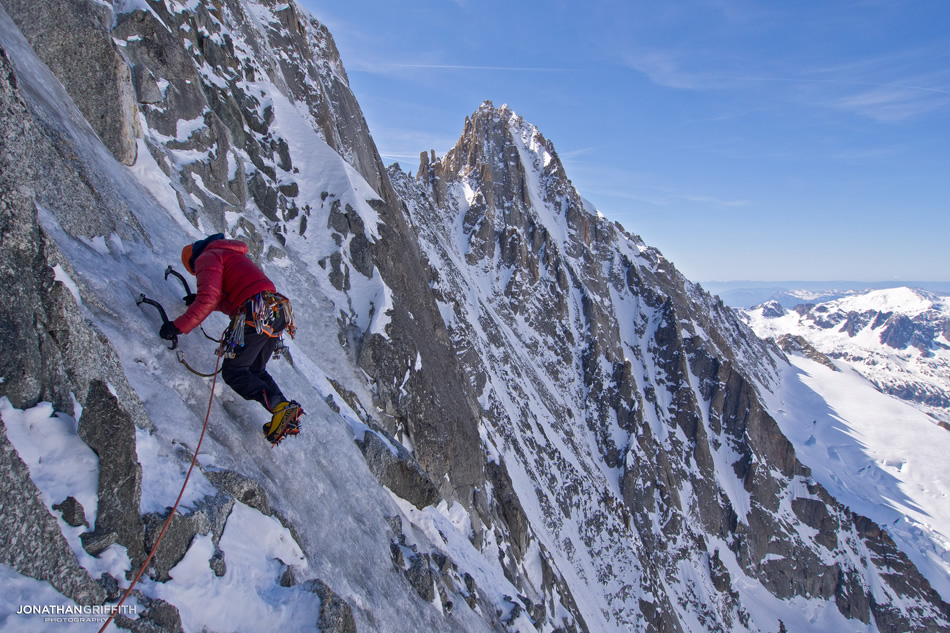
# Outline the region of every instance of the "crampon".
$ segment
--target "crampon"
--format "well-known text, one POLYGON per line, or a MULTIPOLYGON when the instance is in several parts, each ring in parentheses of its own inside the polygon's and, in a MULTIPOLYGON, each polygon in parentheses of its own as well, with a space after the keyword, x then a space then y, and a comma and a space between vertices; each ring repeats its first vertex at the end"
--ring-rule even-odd
POLYGON ((298 434, 300 430, 300 418, 304 413, 302 407, 295 401, 283 402, 275 406, 273 416, 271 421, 264 424, 262 429, 266 439, 274 446, 278 445, 282 440, 288 436, 293 436, 298 434))

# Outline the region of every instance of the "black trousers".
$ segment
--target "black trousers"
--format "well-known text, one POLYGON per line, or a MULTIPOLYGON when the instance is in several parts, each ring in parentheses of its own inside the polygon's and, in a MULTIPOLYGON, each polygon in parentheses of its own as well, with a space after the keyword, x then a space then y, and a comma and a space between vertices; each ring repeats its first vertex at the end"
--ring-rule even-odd
POLYGON ((286 399, 277 384, 266 370, 266 366, 280 340, 278 334, 283 331, 285 324, 283 315, 278 315, 271 324, 275 335, 258 334, 253 326, 244 325, 244 346, 238 350, 233 358, 225 358, 222 364, 222 378, 227 385, 246 400, 259 401, 268 411, 272 411, 273 407, 286 399))

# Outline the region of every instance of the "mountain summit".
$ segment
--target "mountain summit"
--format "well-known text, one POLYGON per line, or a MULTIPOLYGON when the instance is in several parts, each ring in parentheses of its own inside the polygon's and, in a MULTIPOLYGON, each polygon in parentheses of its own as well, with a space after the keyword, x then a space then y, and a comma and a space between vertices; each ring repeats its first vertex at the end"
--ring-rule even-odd
POLYGON ((593 631, 632 626, 649 611, 658 630, 674 630, 681 625, 676 604, 730 627, 742 627, 761 591, 786 599, 822 595, 839 609, 856 593, 865 572, 828 552, 864 548, 865 521, 834 502, 799 462, 768 411, 769 392, 782 381, 779 355, 745 329, 732 312, 682 277, 662 255, 585 205, 564 172, 551 143, 508 108, 484 104, 468 119, 457 145, 438 161, 430 156, 413 181, 396 169, 389 170, 434 272, 432 284, 459 356, 482 405, 488 447, 512 475, 530 525, 546 527, 535 534, 574 590, 586 588, 577 604, 600 606, 583 614, 593 631), (858 538, 818 542, 803 538, 795 524, 818 526, 818 514, 858 538), (753 578, 760 589, 744 596, 720 590, 738 577, 753 578), (655 601, 627 602, 630 586, 637 586, 655 601), (592 559, 577 557, 578 543, 599 554, 592 559), (840 579, 824 588, 816 579, 831 573, 840 579), (598 577, 601 588, 593 593, 582 578, 598 577), (795 486, 804 484, 810 493, 799 499, 795 486), (689 583, 682 584, 682 569, 691 569, 689 583))
MULTIPOLYGON (((591 208, 571 184, 551 142, 509 108, 485 103, 466 120, 460 140, 446 156, 425 155, 416 178, 381 162, 329 31, 291 0, 80 0, 71 2, 0 0, 0 294, 4 327, 0 349, 0 534, 2 538, 0 628, 39 630, 46 624, 17 604, 112 605, 155 549, 119 626, 146 631, 491 631, 504 632, 942 631, 950 627, 950 572, 936 551, 942 531, 919 528, 926 506, 913 488, 898 496, 881 469, 861 467, 881 487, 847 485, 803 448, 844 452, 831 407, 777 347, 755 336, 734 312, 681 275, 662 254, 591 208), (247 242, 250 255, 293 303, 298 335, 268 369, 308 412, 300 433, 273 450, 260 436, 261 411, 179 363, 213 366, 215 344, 196 334, 183 337, 178 358, 158 339, 159 318, 143 295, 180 314, 182 287, 166 272, 183 246, 214 231, 247 242), (170 508, 194 455, 197 466, 174 514, 170 508), (195 456, 207 410, 208 432, 195 456)), ((215 336, 227 323, 205 322, 215 336)))

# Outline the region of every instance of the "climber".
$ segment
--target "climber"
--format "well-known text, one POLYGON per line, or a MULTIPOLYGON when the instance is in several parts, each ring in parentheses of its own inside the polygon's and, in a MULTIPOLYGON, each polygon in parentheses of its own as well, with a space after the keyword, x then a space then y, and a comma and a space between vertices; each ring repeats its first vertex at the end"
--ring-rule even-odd
POLYGON ((231 321, 224 335, 222 373, 223 381, 244 399, 257 401, 273 415, 271 421, 262 425, 265 438, 276 446, 285 436, 299 434, 299 419, 305 412, 295 400, 288 401, 266 369, 267 362, 278 347, 282 332, 294 335, 293 313, 288 299, 277 293, 274 284, 247 256, 248 246, 240 241, 226 239, 219 233, 185 246, 182 250, 181 259, 184 266, 197 280, 197 292, 184 298, 188 308, 181 316, 162 325, 159 334, 162 339, 173 340, 179 334, 188 334, 215 310, 229 315, 231 321))

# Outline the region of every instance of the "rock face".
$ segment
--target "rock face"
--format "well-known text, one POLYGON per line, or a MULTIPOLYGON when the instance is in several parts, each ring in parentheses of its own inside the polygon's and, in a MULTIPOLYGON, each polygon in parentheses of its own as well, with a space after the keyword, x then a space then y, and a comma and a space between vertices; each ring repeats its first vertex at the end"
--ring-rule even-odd
POLYGON ((375 430, 366 432, 361 440, 357 440, 357 444, 367 460, 367 465, 382 485, 386 486, 396 494, 421 509, 439 500, 438 489, 425 472, 406 449, 393 438, 386 437, 385 432, 375 430))
POLYGON ((84 412, 79 423, 79 435, 100 457, 98 496, 98 510, 94 533, 102 534, 113 532, 117 535, 117 542, 126 547, 133 565, 141 566, 145 560, 144 534, 139 510, 141 497, 141 466, 138 462, 135 450, 135 429, 130 415, 121 408, 118 401, 103 382, 97 380, 92 382, 86 401, 84 412))
POLYGON ((799 353, 805 357, 820 363, 834 371, 838 371, 831 359, 814 348, 804 337, 796 335, 785 334, 776 339, 776 343, 785 353, 799 353))
MULTIPOLYGON (((201 379, 171 372, 145 341, 155 328, 133 309, 133 287, 169 293, 151 282, 156 265, 194 235, 220 231, 249 243, 250 254, 292 297, 301 317, 293 364, 280 375, 307 403, 306 452, 282 445, 278 459, 261 452, 251 415, 224 390, 199 461, 196 496, 178 509, 152 563, 145 615, 121 625, 144 630, 209 629, 195 605, 166 602, 158 585, 192 576, 207 584, 242 581, 232 557, 277 546, 265 539, 228 551, 227 536, 237 513, 264 526, 273 518, 302 557, 292 564, 270 557, 245 590, 312 603, 319 630, 544 631, 752 631, 781 629, 804 601, 834 622, 856 621, 862 630, 947 630, 950 610, 880 526, 844 507, 813 481, 762 402, 784 360, 777 348, 756 338, 734 313, 686 279, 657 251, 587 207, 570 182, 552 144, 508 108, 485 103, 466 122, 458 143, 445 157, 426 154, 416 180, 381 162, 328 30, 290 0, 71 2, 62 17, 54 3, 1 0, 23 33, 0 11, 0 266, 0 394, 20 409, 45 401, 78 417, 78 436, 99 455, 96 509, 53 500, 69 525, 93 522, 81 543, 94 556, 123 545, 134 573, 152 548, 170 509, 143 511, 144 489, 191 461, 185 432, 208 387, 201 379), (351 467, 342 476, 328 454, 351 467)), ((12 544, 2 562, 82 603, 117 599, 118 579, 102 577, 102 590, 80 566, 12 445, 0 436, 5 499, 0 500, 0 528, 12 544)), ((898 347, 915 341, 907 322, 881 317, 886 339, 898 347)), ((857 314, 844 329, 859 333, 869 315, 857 314)))
POLYGON ((63 3, 50 0, 4 0, 3 6, 20 28, 32 47, 69 92, 73 100, 104 143, 119 161, 127 165, 133 164, 137 153, 136 138, 139 132, 130 69, 113 42, 111 31, 113 13, 109 5, 91 0, 63 3))
POLYGON ((3 493, 0 497, 0 534, 5 545, 0 562, 28 576, 49 582, 54 588, 78 603, 87 605, 101 603, 105 598, 105 593, 78 563, 75 556, 68 546, 54 518, 42 502, 39 491, 31 480, 29 471, 7 439, 5 426, 0 421, 0 475, 3 493))

